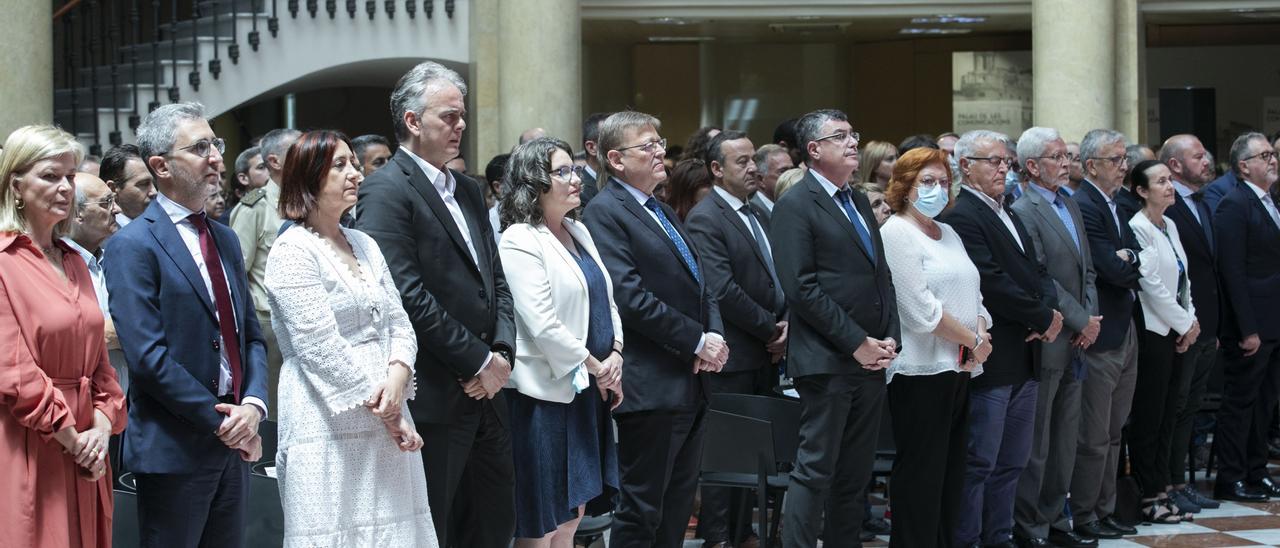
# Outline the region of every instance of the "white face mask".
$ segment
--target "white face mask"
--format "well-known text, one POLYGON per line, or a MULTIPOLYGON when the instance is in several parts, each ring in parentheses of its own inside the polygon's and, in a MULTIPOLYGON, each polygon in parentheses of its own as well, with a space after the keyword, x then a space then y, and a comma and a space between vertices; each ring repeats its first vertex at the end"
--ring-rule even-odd
POLYGON ((946 188, 941 184, 933 184, 930 189, 918 188, 918 197, 912 204, 917 210, 929 218, 933 218, 940 214, 946 206, 949 200, 949 196, 946 188))

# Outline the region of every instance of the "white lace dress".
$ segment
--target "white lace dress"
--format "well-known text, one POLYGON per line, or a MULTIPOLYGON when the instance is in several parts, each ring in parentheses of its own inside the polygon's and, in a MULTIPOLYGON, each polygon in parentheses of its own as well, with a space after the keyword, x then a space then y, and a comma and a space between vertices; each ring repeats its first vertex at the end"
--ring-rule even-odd
MULTIPOLYGON (((359 231, 343 229, 361 268, 359 273, 350 271, 327 242, 300 226, 293 226, 275 241, 266 270, 265 282, 272 311, 272 321, 284 359, 280 381, 278 409, 280 438, 276 457, 280 491, 285 519, 285 547, 437 547, 421 454, 400 451, 378 418, 362 405, 386 375, 388 363, 396 358, 413 367, 417 350, 416 339, 384 259, 374 240, 359 231)), ((411 399, 415 391, 411 381, 405 395, 411 399)))

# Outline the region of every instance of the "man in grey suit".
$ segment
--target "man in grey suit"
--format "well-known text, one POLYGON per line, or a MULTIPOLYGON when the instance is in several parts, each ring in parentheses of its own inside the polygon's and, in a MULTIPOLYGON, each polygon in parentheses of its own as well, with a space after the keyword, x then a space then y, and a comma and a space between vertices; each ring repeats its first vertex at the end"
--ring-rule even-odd
POLYGON ((1087 237, 1078 205, 1060 191, 1069 182, 1070 154, 1058 131, 1052 128, 1032 127, 1018 138, 1017 153, 1029 183, 1025 192, 1011 207, 1017 213, 1034 242, 1040 260, 1054 280, 1060 310, 1064 317, 1064 333, 1053 342, 1041 345, 1041 378, 1038 390, 1031 457, 1019 480, 1015 505, 1015 535, 1021 539, 1048 539, 1051 527, 1065 533, 1072 529, 1064 508, 1074 464, 1080 414, 1080 381, 1085 368, 1079 353, 1097 338, 1102 318, 1097 315, 1095 276, 1087 237))

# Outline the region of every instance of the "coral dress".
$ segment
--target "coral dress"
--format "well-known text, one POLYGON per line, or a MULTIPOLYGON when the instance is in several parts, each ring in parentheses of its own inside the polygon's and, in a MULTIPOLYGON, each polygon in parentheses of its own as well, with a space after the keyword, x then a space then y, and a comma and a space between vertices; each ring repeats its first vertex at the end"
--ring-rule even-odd
POLYGON ((105 349, 104 324, 87 267, 80 256, 59 240, 67 282, 56 273, 36 244, 24 234, 0 233, 0 485, 5 493, 0 498, 0 547, 110 547, 113 500, 109 473, 94 483, 78 477, 79 467, 51 435, 68 425, 84 431, 93 425, 94 409, 101 410, 111 422, 115 434, 125 427, 124 397, 105 349))

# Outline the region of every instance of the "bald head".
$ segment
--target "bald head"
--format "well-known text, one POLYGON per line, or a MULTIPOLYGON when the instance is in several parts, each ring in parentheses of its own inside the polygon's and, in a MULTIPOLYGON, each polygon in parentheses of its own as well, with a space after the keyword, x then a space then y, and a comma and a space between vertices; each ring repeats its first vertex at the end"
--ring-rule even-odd
POLYGON ((520 145, 538 138, 545 137, 546 133, 545 129, 538 127, 528 129, 521 133, 519 140, 520 145))
POLYGON ((90 173, 80 172, 75 175, 74 180, 76 191, 76 213, 72 227, 71 238, 82 247, 91 252, 97 252, 105 240, 119 228, 114 216, 121 211, 114 201, 114 196, 109 186, 99 177, 90 173))
POLYGON ((1196 136, 1189 134, 1179 134, 1170 137, 1162 144, 1160 154, 1160 161, 1169 167, 1174 179, 1196 189, 1207 183, 1212 179, 1211 162, 1208 154, 1201 142, 1196 136))

